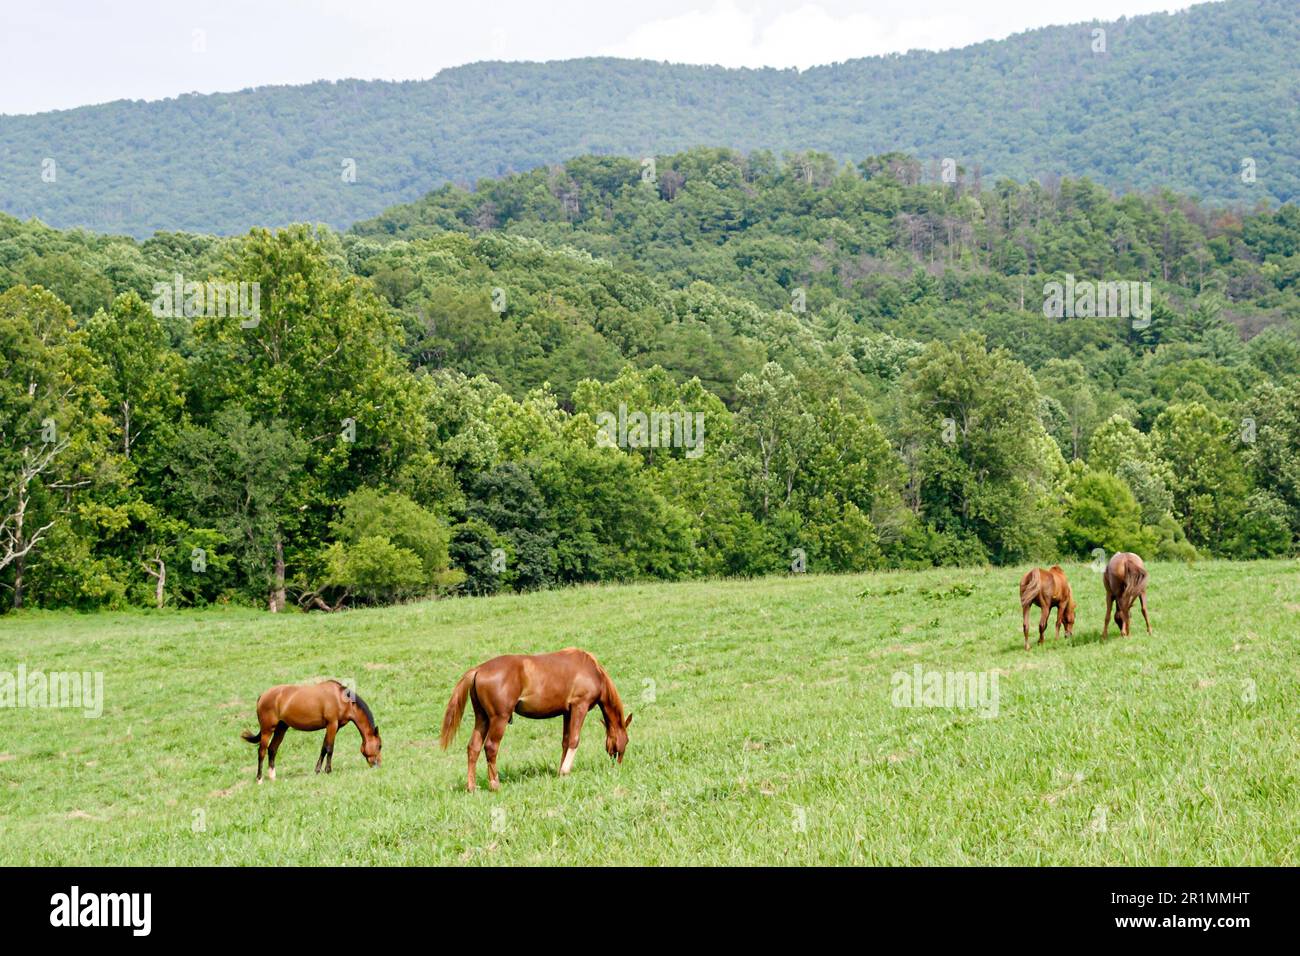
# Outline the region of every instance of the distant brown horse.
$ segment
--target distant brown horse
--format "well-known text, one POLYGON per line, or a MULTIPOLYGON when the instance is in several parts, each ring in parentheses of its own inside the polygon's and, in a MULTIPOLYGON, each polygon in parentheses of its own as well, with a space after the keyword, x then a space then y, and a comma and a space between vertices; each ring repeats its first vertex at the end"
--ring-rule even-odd
POLYGON ((257 701, 257 714, 260 726, 260 735, 245 731, 241 735, 246 742, 259 744, 257 782, 261 783, 263 758, 269 754, 269 778, 274 781, 276 755, 286 730, 290 727, 304 731, 326 730, 315 772, 320 773, 324 761, 326 773, 331 773, 335 737, 339 728, 351 722, 357 726, 362 738, 361 752, 372 767, 380 766, 382 741, 371 710, 362 699, 338 681, 329 680, 315 685, 277 685, 262 693, 257 701))
POLYGON ((1067 640, 1073 637, 1076 607, 1068 581, 1061 567, 1057 565, 1049 569, 1032 569, 1023 576, 1020 583, 1020 602, 1022 606, 1025 651, 1029 650, 1029 609, 1032 604, 1041 607, 1038 644, 1042 644, 1052 608, 1056 607, 1057 615, 1053 641, 1058 640, 1063 619, 1067 640))
POLYGON ((591 707, 599 706, 606 728, 606 751, 620 763, 626 750, 632 714, 624 716, 623 705, 611 678, 592 655, 575 647, 548 654, 499 656, 467 671, 457 683, 444 714, 440 742, 444 751, 454 739, 468 699, 472 704, 476 721, 468 747, 467 789, 472 792, 476 786, 476 763, 481 749, 487 752, 490 790, 497 791, 500 786, 496 763, 501 739, 514 713, 537 720, 563 716, 561 777, 571 772, 583 722, 591 707))
POLYGON ((1146 602, 1146 590, 1148 575, 1142 560, 1136 553, 1121 552, 1114 555, 1108 563, 1103 575, 1103 581, 1106 592, 1106 615, 1103 626, 1102 639, 1106 640, 1113 604, 1115 605, 1114 617, 1121 630, 1122 636, 1129 637, 1132 605, 1135 599, 1139 601, 1148 633, 1152 633, 1146 602))

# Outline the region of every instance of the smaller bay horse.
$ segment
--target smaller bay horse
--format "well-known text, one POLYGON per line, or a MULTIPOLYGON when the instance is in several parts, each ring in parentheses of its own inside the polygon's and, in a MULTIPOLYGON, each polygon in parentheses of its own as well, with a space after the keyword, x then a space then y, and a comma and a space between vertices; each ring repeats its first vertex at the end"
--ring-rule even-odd
POLYGON ((1102 639, 1106 639, 1112 611, 1115 604, 1114 617, 1123 637, 1129 636, 1132 606, 1135 600, 1139 601, 1148 634, 1152 633, 1146 602, 1146 588, 1149 576, 1142 560, 1136 553, 1120 552, 1111 557, 1103 574, 1103 582, 1106 593, 1106 615, 1103 626, 1102 639))
POLYGON ((276 755, 285 733, 289 727, 303 731, 326 730, 315 772, 321 773, 323 761, 325 773, 331 773, 335 737, 339 728, 351 722, 357 726, 362 738, 361 752, 372 768, 380 765, 382 744, 378 728, 371 710, 361 698, 338 681, 329 680, 313 685, 279 685, 271 687, 260 695, 257 702, 257 715, 261 733, 242 732, 242 740, 259 745, 256 782, 262 783, 262 760, 269 755, 268 777, 274 782, 276 755))
POLYGON ((1049 569, 1032 569, 1023 576, 1020 583, 1020 601, 1022 608, 1025 651, 1029 650, 1029 609, 1032 604, 1041 608, 1038 644, 1042 644, 1052 608, 1056 608, 1057 613, 1054 640, 1058 640, 1063 620, 1067 639, 1072 639, 1076 612, 1076 606, 1069 583, 1061 567, 1057 565, 1049 569))
POLYGON ((575 647, 548 654, 499 656, 468 670, 455 686, 444 715, 440 738, 441 748, 445 750, 455 738, 467 701, 473 706, 475 725, 467 750, 467 789, 472 792, 476 787, 476 764, 481 750, 487 753, 490 790, 497 791, 500 785, 496 764, 501 738, 515 713, 534 720, 563 716, 561 776, 567 775, 572 768, 584 720, 591 707, 599 707, 606 727, 606 749, 609 756, 621 763, 627 747, 631 713, 625 716, 622 702, 609 675, 591 654, 575 647))

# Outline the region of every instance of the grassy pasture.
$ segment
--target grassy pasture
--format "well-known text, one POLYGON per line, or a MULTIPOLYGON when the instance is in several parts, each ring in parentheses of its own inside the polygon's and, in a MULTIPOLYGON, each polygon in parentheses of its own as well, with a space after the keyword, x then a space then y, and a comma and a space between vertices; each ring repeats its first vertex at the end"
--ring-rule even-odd
POLYGON ((1076 638, 1022 651, 1016 569, 958 570, 582 588, 521 596, 453 600, 342 614, 273 616, 246 609, 85 615, 36 611, 0 618, 0 671, 102 671, 106 702, 98 720, 67 709, 0 708, 0 864, 1298 864, 1300 858, 1300 753, 1295 729, 1300 691, 1300 567, 1292 562, 1151 565, 1150 603, 1155 633, 1101 641, 1101 577, 1084 564, 1066 568, 1080 603, 1076 638), (478 794, 463 792, 468 715, 452 750, 437 749, 438 725, 453 683, 468 666, 500 653, 549 651, 569 644, 588 648, 606 665, 636 719, 624 765, 610 764, 598 715, 589 718, 573 775, 558 779, 560 721, 515 720, 502 742, 502 792, 488 793, 483 759, 478 794), (254 786, 255 748, 238 739, 266 685, 327 677, 351 678, 377 715, 384 741, 384 766, 366 768, 355 727, 340 731, 332 776, 312 773, 320 737, 289 731, 279 756, 277 782, 254 786), (997 716, 969 707, 895 707, 895 674, 913 675, 917 664, 926 672, 973 672, 998 681, 997 716))

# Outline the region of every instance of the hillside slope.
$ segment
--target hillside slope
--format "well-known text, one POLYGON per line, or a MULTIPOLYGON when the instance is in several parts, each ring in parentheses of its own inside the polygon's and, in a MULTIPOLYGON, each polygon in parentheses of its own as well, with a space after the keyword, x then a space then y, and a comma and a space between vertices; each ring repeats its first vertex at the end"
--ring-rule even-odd
POLYGON ((752 150, 821 149, 848 160, 895 149, 1011 177, 1086 175, 1115 188, 1164 186, 1216 200, 1286 201, 1300 194, 1300 111, 1291 80, 1300 45, 1300 7, 1289 0, 1225 0, 1172 15, 1158 14, 1105 24, 1105 52, 1094 52, 1093 24, 1046 28, 953 51, 860 59, 808 70, 740 70, 607 59, 538 63, 480 63, 444 71, 428 81, 321 83, 147 102, 121 102, 45 114, 0 118, 0 210, 62 226, 80 225, 141 236, 163 229, 236 234, 253 226, 317 220, 342 227, 441 184, 522 170, 585 153, 664 154, 707 142, 752 150), (1255 183, 1242 182, 1241 163, 1254 159, 1255 183), (46 159, 54 160, 54 182, 41 177, 46 159), (344 181, 347 160, 355 162, 355 182, 344 181))

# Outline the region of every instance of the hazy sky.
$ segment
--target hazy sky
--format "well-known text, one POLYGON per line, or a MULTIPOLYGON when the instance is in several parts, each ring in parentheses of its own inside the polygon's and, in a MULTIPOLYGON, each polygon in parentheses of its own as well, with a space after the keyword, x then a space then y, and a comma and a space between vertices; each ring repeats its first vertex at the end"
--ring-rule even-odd
POLYGON ((733 66, 807 66, 909 49, 947 49, 1042 26, 1186 8, 1188 0, 652 0, 139 0, 6 0, 0 8, 0 113, 27 113, 122 99, 159 99, 187 92, 231 91, 253 86, 343 78, 424 79, 446 67, 485 59, 546 60, 602 55, 733 66))

